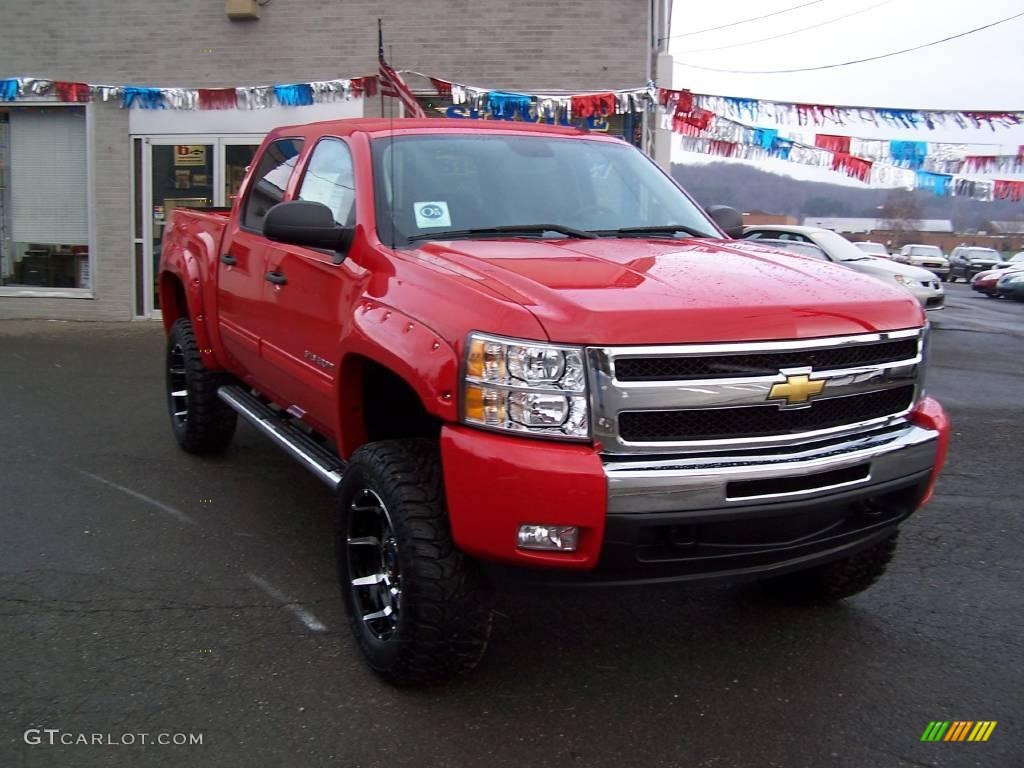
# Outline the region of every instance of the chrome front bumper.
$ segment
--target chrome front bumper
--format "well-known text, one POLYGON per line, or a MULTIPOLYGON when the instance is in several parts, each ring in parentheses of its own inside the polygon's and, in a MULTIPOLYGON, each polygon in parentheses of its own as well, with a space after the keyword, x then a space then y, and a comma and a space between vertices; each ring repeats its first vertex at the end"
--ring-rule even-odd
POLYGON ((862 489, 869 495, 872 488, 926 472, 934 466, 938 442, 937 432, 904 422, 896 426, 851 438, 827 440, 782 451, 778 449, 756 449, 700 455, 674 456, 669 458, 608 456, 603 464, 608 486, 608 514, 635 514, 664 512, 691 513, 695 516, 712 509, 727 517, 729 508, 749 508, 753 505, 783 505, 787 502, 828 497, 832 494, 862 489))
POLYGON ((941 308, 944 304, 945 292, 940 282, 937 278, 932 286, 921 285, 921 281, 916 281, 912 286, 906 286, 919 302, 923 308, 930 309, 941 308))

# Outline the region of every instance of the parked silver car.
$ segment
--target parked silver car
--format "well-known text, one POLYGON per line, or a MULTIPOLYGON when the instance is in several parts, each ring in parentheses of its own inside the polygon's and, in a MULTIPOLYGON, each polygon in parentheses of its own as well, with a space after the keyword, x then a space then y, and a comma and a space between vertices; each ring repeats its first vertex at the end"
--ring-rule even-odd
POLYGON ((909 264, 927 269, 940 277, 948 274, 951 266, 939 246, 922 244, 910 244, 902 247, 899 252, 892 257, 893 261, 909 264))
POLYGON ((859 249, 870 255, 882 258, 890 258, 890 254, 885 244, 867 241, 862 241, 852 243, 859 249))
POLYGON ((818 246, 808 242, 781 239, 777 240, 758 238, 755 243, 759 246, 767 246, 784 250, 825 261, 831 261, 826 253, 818 246))
POLYGON ((757 225, 744 227, 743 239, 758 240, 793 240, 811 243, 819 247, 829 260, 889 283, 895 282, 912 292, 924 308, 930 310, 941 309, 944 305, 945 294, 941 281, 931 271, 908 264, 902 264, 868 255, 842 236, 830 230, 814 227, 790 225, 757 225))

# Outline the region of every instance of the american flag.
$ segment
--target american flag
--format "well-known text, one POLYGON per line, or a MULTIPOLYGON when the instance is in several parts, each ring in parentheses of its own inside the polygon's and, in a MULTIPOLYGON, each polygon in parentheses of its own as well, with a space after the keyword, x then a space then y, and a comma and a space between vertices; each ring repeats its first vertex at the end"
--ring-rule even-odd
POLYGON ((402 102, 406 116, 421 118, 426 117, 425 113, 400 75, 385 61, 382 32, 379 21, 379 58, 378 79, 382 95, 397 98, 402 102))

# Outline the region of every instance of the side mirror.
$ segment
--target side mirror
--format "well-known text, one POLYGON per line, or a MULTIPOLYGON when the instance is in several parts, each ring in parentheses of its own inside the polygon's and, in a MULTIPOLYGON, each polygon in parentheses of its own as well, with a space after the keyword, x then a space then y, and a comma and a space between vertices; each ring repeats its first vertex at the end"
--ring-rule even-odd
POLYGON ((736 239, 740 239, 743 234, 743 223, 741 214, 732 207, 721 205, 707 207, 707 213, 718 226, 730 237, 736 239))
POLYGON ((354 232, 353 228, 340 226, 335 222, 333 213, 327 206, 319 202, 296 200, 276 204, 268 211, 263 223, 263 233, 268 239, 285 243, 342 252, 348 248, 354 232))

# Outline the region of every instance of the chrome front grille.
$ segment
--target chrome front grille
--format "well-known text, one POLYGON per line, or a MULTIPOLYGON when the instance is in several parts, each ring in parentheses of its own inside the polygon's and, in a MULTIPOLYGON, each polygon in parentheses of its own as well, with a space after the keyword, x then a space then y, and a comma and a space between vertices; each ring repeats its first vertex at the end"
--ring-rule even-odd
POLYGON ((907 414, 917 398, 924 336, 919 329, 802 341, 638 347, 588 348, 594 402, 593 433, 605 453, 665 453, 677 449, 703 451, 729 447, 783 445, 885 425, 907 414), (787 381, 822 387, 803 402, 797 394, 787 399, 787 381))
POLYGON ((859 421, 883 417, 908 409, 913 402, 914 386, 906 386, 864 394, 814 401, 813 407, 785 410, 773 405, 750 406, 731 408, 710 408, 702 410, 628 411, 620 413, 619 425, 622 438, 629 442, 667 441, 694 439, 720 439, 792 434, 834 427, 859 421))
POLYGON ((882 342, 808 350, 696 356, 692 355, 637 357, 617 357, 615 365, 615 378, 619 381, 643 381, 678 380, 732 376, 753 376, 774 375, 783 368, 809 366, 819 370, 849 368, 914 358, 919 350, 916 337, 882 342))

